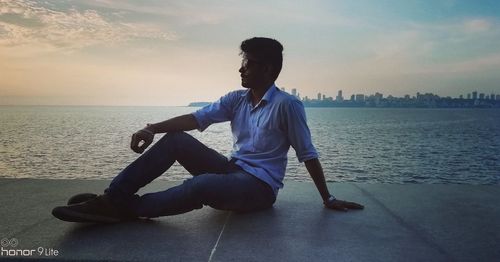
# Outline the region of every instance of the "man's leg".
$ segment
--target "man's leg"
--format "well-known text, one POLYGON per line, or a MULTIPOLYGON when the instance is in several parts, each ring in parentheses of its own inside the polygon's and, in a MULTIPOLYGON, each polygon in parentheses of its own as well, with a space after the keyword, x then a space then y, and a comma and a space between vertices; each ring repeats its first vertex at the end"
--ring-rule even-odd
POLYGON ((224 173, 229 163, 226 157, 209 148, 185 132, 172 132, 165 135, 149 149, 117 175, 112 181, 110 185, 105 191, 108 196, 114 201, 118 203, 129 203, 138 197, 133 195, 142 187, 146 185, 162 174, 167 170, 177 161, 187 170, 194 175, 198 175, 202 173, 224 173))
POLYGON ((210 173, 199 175, 184 181, 183 184, 173 187, 161 192, 149 193, 140 197, 138 201, 134 201, 134 212, 143 217, 154 217, 172 215, 178 214, 201 208, 205 205, 222 210, 228 210, 240 212, 248 212, 268 208, 272 206, 276 199, 273 190, 264 182, 240 169, 236 168, 226 174, 216 174, 210 173))
POLYGON ((62 220, 74 222, 117 222, 133 218, 139 215, 136 211, 139 204, 141 204, 140 199, 135 193, 142 187, 149 183, 171 167, 176 160, 183 165, 188 171, 195 175, 205 172, 212 172, 217 173, 226 171, 230 164, 226 157, 207 147, 191 136, 183 132, 174 132, 167 134, 163 137, 141 156, 123 170, 118 176, 114 178, 110 185, 105 191, 106 194, 87 201, 83 203, 66 206, 55 207, 52 211, 53 215, 62 220))

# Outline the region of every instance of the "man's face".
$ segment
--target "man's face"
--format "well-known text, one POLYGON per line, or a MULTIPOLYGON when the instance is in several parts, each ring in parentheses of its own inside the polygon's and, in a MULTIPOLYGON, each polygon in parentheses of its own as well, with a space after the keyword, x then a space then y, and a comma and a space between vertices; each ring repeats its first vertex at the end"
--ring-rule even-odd
POLYGON ((252 88, 261 86, 269 81, 269 66, 260 61, 250 54, 246 53, 243 56, 242 64, 239 70, 241 78, 241 85, 246 88, 252 88))

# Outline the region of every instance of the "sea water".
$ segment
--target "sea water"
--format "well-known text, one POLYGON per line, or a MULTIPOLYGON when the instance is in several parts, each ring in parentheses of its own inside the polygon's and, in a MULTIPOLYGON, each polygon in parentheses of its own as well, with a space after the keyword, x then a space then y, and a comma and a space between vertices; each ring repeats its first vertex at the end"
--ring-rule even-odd
MULTIPOLYGON (((314 144, 319 154, 327 181, 375 183, 431 183, 496 184, 500 183, 500 109, 440 109, 378 108, 305 108, 314 144)), ((192 112, 198 108, 190 107, 106 107, 84 106, 0 106, 0 177, 71 179, 111 179, 127 165, 139 156, 130 149, 130 139, 132 134, 149 123, 157 122, 176 116, 192 112)), ((205 132, 192 131, 188 132, 210 147, 229 157, 232 147, 232 137, 228 122, 211 125, 205 132)), ((293 149, 289 152, 287 173, 284 179, 309 182, 310 178, 303 163, 298 162, 293 149)), ((176 163, 172 168, 158 179, 177 181, 187 178, 191 175, 176 163)), ((157 135, 155 141, 162 136, 157 135)))

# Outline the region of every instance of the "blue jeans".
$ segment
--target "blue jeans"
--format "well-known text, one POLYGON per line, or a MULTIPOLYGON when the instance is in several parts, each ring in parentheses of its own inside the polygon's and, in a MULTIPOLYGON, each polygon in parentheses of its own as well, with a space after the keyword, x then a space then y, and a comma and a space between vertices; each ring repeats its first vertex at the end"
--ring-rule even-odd
POLYGON ((271 187, 266 183, 245 171, 224 156, 206 146, 190 135, 184 132, 172 132, 165 135, 149 149, 117 175, 105 191, 110 197, 113 202, 128 208, 141 217, 154 217, 181 214, 207 205, 217 209, 244 212, 254 211, 271 207, 275 203, 276 197, 271 187), (148 193, 141 196, 136 195, 137 191, 161 175, 171 167, 175 161, 181 164, 193 177, 186 180, 181 184, 160 192, 148 193))

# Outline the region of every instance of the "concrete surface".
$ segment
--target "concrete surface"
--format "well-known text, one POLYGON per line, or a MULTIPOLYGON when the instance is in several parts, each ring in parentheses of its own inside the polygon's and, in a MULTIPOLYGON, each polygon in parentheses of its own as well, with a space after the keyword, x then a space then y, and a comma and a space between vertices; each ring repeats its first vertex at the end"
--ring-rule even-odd
MULTIPOLYGON (((79 224, 62 222, 51 216, 51 209, 55 206, 64 204, 71 195, 83 192, 101 192, 110 181, 79 180, 0 179, 0 208, 1 212, 0 235, 2 246, 0 260, 38 260, 42 259, 62 261, 308 261, 500 261, 500 195, 499 186, 445 185, 413 185, 335 183, 328 186, 339 198, 355 201, 365 205, 365 211, 338 212, 323 208, 319 195, 312 183, 287 181, 279 196, 274 208, 256 213, 242 214, 215 210, 209 207, 181 215, 109 225, 79 224), (16 251, 17 256, 10 256, 16 251)), ((147 186, 142 192, 150 192, 170 187, 176 183, 160 181, 147 186)))

